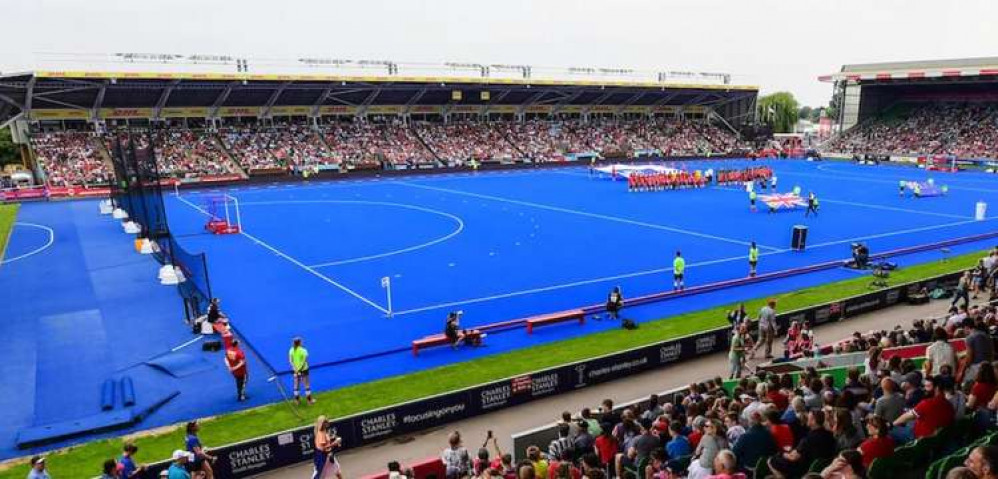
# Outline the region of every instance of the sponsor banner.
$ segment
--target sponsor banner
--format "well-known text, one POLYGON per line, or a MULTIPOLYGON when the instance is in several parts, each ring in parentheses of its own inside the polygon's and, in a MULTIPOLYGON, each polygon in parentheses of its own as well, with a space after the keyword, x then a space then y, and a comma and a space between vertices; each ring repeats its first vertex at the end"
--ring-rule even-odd
POLYGON ((312 110, 312 106, 275 106, 270 109, 269 115, 273 116, 309 116, 312 110))
POLYGON ((353 106, 341 105, 327 105, 319 107, 319 111, 320 115, 353 115, 357 113, 357 108, 353 106))
POLYGON ((222 107, 218 109, 217 116, 220 117, 240 117, 259 116, 261 112, 261 107, 222 107))
POLYGON ((87 110, 73 109, 32 109, 30 116, 32 120, 40 121, 49 120, 89 120, 89 113, 87 110))
POLYGON ((483 110, 483 106, 473 105, 454 105, 448 110, 452 113, 478 113, 483 110))
POLYGON ((359 416, 353 419, 353 436, 360 445, 379 441, 405 433, 415 432, 469 417, 480 412, 469 407, 468 390, 455 393, 447 394, 409 403, 359 416))
POLYGON ((619 110, 620 108, 619 106, 609 105, 594 105, 589 108, 589 112, 598 113, 613 113, 619 110))
POLYGON ((426 114, 441 114, 443 110, 443 106, 427 105, 414 105, 409 108, 409 113, 426 114))
POLYGON ((16 201, 26 199, 34 199, 45 198, 47 195, 47 191, 45 187, 31 187, 27 188, 21 188, 0 190, 0 198, 4 201, 16 201))
POLYGON ((152 108, 101 108, 99 112, 99 117, 105 119, 117 119, 140 118, 151 118, 153 110, 152 108))
POLYGON ((488 105, 487 111, 491 113, 515 113, 518 111, 518 107, 514 105, 488 105))
POLYGON ((687 113, 705 113, 707 109, 703 106, 697 105, 693 105, 691 106, 686 106, 682 107, 683 111, 687 113))
POLYGON ((527 113, 545 113, 549 114, 553 111, 553 107, 548 105, 530 105, 523 110, 527 113))
POLYGON ((662 105, 658 105, 651 107, 651 111, 655 113, 671 113, 669 114, 675 113, 679 110, 677 106, 662 105))
POLYGON ((626 106, 622 111, 625 113, 647 113, 651 111, 651 108, 647 106, 626 106))
POLYGON ((109 187, 97 187, 93 188, 75 187, 49 187, 48 192, 50 197, 103 197, 110 196, 111 192, 109 187))
MULTIPOLYGON (((558 107, 557 110, 560 113, 582 113, 585 107, 582 105, 563 105, 565 106, 558 107)), ((529 112, 529 106, 528 109, 529 112)))
POLYGON ((203 118, 208 116, 208 108, 204 107, 168 107, 160 109, 159 116, 161 118, 203 118))
POLYGON ((373 105, 366 108, 368 109, 365 111, 369 114, 397 114, 402 113, 405 109, 405 105, 373 105))

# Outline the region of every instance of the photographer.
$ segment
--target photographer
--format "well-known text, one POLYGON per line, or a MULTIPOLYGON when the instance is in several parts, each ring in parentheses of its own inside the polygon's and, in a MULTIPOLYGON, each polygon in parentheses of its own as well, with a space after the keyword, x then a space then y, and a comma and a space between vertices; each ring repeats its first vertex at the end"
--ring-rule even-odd
POLYGON ((623 306, 623 300, 620 287, 618 285, 609 293, 606 305, 607 312, 609 313, 611 319, 618 320, 619 311, 623 306))
POLYGON ((314 459, 313 457, 314 468, 312 479, 326 479, 334 476, 339 479, 343 479, 339 464, 335 457, 333 450, 341 446, 342 442, 342 438, 338 437, 335 430, 331 428, 331 423, 324 415, 320 415, 316 421, 314 429, 314 459))
POLYGON ((452 349, 456 349, 460 343, 465 339, 465 334, 461 331, 459 321, 463 311, 449 312, 449 314, 445 324, 445 329, 444 334, 450 343, 452 349))

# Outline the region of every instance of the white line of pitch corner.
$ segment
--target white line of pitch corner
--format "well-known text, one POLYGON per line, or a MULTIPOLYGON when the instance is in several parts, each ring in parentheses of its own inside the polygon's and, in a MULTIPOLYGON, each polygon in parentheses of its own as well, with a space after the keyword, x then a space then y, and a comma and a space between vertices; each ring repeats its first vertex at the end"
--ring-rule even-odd
POLYGON ((55 233, 53 229, 47 226, 33 223, 21 222, 15 222, 13 226, 26 226, 41 229, 47 232, 48 236, 46 243, 41 246, 23 254, 11 258, 3 259, 2 254, 3 256, 4 251, 0 251, 0 265, 7 264, 33 256, 42 252, 50 247, 54 242, 55 233))
MULTIPOLYGON (((401 181, 397 181, 396 184, 435 191, 467 196, 547 210, 616 222, 666 231, 746 246, 750 246, 751 242, 729 238, 651 223, 566 208, 495 196, 437 187, 401 181)), ((777 252, 781 249, 757 243, 758 248, 777 252)))
MULTIPOLYGON (((255 243, 301 268, 320 279, 330 284, 351 295, 385 314, 388 314, 388 310, 344 285, 320 273, 314 269, 302 263, 296 259, 261 240, 253 236, 241 229, 240 234, 246 237, 255 243)), ((178 197, 181 201, 204 214, 209 215, 206 211, 182 197, 178 197)))

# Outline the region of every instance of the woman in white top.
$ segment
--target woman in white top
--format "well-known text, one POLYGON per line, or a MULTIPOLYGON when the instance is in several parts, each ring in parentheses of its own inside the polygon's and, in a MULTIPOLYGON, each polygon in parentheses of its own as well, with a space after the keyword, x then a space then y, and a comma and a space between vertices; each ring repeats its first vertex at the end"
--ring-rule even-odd
POLYGON ((933 337, 933 343, 926 348, 926 360, 923 367, 926 374, 934 376, 940 374, 941 368, 945 366, 949 366, 951 371, 956 371, 957 360, 954 348, 948 342, 948 335, 943 328, 938 327, 934 330, 933 337))

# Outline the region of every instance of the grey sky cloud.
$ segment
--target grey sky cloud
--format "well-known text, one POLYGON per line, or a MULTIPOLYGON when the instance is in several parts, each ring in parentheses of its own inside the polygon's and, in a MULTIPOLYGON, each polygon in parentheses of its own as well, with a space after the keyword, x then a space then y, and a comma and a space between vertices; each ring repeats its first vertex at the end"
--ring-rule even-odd
POLYGON ((442 63, 448 61, 524 64, 559 67, 577 66, 624 67, 653 71, 685 70, 733 73, 735 83, 759 85, 763 92, 790 90, 805 104, 826 104, 832 88, 817 81, 817 75, 833 72, 846 63, 993 56, 998 54, 998 2, 989 0, 912 1, 892 0, 507 0, 492 3, 472 0, 379 0, 349 1, 259 0, 172 0, 168 3, 137 0, 0 0, 0 11, 6 16, 4 41, 0 45, 0 71, 61 68, 88 69, 87 62, 71 62, 44 52, 99 53, 129 52, 208 53, 293 60, 302 56, 442 63))

